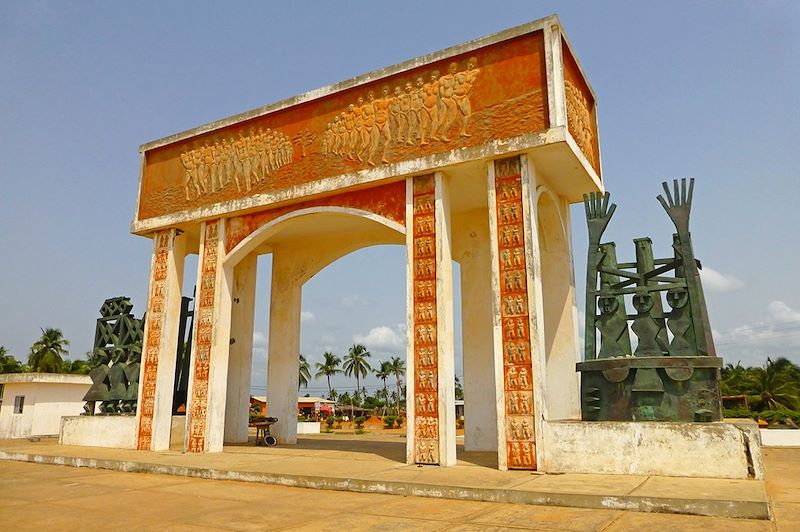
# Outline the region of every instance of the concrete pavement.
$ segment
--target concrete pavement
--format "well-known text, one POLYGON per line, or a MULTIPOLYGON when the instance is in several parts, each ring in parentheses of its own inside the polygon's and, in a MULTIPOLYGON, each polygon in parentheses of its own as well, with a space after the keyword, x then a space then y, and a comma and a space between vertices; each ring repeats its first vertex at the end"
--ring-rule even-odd
POLYGON ((642 529, 724 531, 768 531, 774 529, 769 521, 572 508, 451 500, 307 489, 144 473, 133 473, 7 461, 0 461, 0 522, 4 530, 251 530, 329 530, 337 532, 363 530, 542 530, 615 531, 642 529))
MULTIPOLYGON (((454 468, 415 467, 402 464, 404 442, 381 436, 337 436, 334 441, 323 435, 301 440, 300 445, 268 449, 251 446, 230 446, 224 453, 188 456, 176 451, 158 453, 82 447, 59 446, 55 440, 0 440, 0 457, 101 468, 91 469, 27 464, 0 460, 0 487, 5 495, 0 508, 3 526, 16 508, 39 499, 49 478, 57 485, 68 483, 69 490, 57 490, 77 513, 72 517, 86 519, 106 506, 117 508, 112 521, 125 514, 124 501, 140 501, 143 508, 152 506, 147 493, 174 490, 181 501, 201 514, 232 511, 231 521, 212 525, 242 530, 246 525, 232 517, 244 515, 263 529, 273 525, 248 511, 251 498, 261 502, 296 497, 315 510, 310 515, 299 509, 300 521, 283 501, 276 505, 280 515, 273 516, 281 526, 305 526, 324 529, 329 518, 333 527, 423 528, 452 527, 522 527, 570 529, 574 521, 583 530, 609 530, 655 526, 678 530, 713 527, 757 530, 794 529, 800 512, 800 449, 766 449, 767 487, 775 522, 630 512, 620 510, 671 511, 664 501, 691 501, 693 513, 718 512, 721 507, 746 508, 748 504, 767 501, 763 483, 756 481, 712 480, 600 475, 549 475, 495 471, 489 454, 459 452, 460 464, 454 468), (350 501, 360 501, 371 508, 364 513, 362 527, 348 514, 350 501), (311 490, 259 484, 255 482, 322 487, 340 491, 311 490), (239 478, 253 482, 208 481, 190 477, 239 478), (415 494, 459 500, 391 496, 387 493, 415 494), (119 473, 113 470, 173 473, 169 475, 119 473), (119 486, 124 486, 124 497, 113 495, 119 486), (25 471, 44 470, 29 478, 25 471), (216 505, 216 498, 231 504, 216 505), (185 498, 196 492, 195 502, 185 498), (367 493, 346 493, 339 490, 361 491, 367 493), (548 506, 530 506, 538 501, 548 506)), ((178 508, 134 520, 142 527, 166 518, 176 526, 204 526, 178 508)), ((53 511, 33 517, 44 519, 45 515, 58 522, 65 502, 57 497, 46 501, 53 511)), ((165 502, 156 496, 153 508, 165 502)))

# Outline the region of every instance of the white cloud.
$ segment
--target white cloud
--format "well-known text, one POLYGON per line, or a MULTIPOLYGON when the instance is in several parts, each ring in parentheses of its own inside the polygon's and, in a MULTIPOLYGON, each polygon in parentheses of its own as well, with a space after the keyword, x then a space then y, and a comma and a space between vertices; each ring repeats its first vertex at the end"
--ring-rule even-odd
POLYGON ((714 269, 704 265, 702 270, 700 270, 701 278, 704 288, 711 292, 716 292, 721 293, 736 290, 744 286, 744 282, 733 275, 729 274, 725 274, 714 269))
POLYGON ((772 319, 779 323, 783 323, 800 322, 800 311, 796 311, 791 308, 785 303, 781 301, 771 301, 768 306, 767 309, 772 319))
POLYGON ((316 318, 315 317, 314 313, 307 311, 302 311, 301 314, 301 322, 307 322, 312 321, 316 318))
POLYGON ((353 337, 354 343, 364 344, 369 350, 384 351, 397 351, 405 349, 405 331, 398 326, 394 328, 387 326, 379 326, 371 329, 366 335, 356 333, 353 337))
POLYGON ((264 333, 259 331, 255 331, 253 335, 253 348, 254 350, 258 349, 262 350, 266 350, 268 342, 267 338, 264 333))
POLYGON ((713 331, 718 354, 730 362, 735 363, 738 359, 745 365, 759 365, 763 363, 767 356, 777 357, 784 356, 796 362, 800 362, 800 311, 794 310, 783 301, 772 301, 767 306, 764 321, 742 325, 726 331, 713 331))

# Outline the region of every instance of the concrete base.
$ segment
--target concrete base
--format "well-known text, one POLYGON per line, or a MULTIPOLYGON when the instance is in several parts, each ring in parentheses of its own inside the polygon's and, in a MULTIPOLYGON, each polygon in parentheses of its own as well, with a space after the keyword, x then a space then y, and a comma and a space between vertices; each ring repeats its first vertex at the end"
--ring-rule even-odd
POLYGON ((320 422, 297 422, 297 434, 320 434, 320 422))
POLYGON ((685 477, 739 479, 764 479, 764 472, 760 437, 757 424, 751 420, 734 420, 729 422, 709 423, 625 422, 603 422, 557 421, 544 423, 544 461, 540 468, 546 472, 676 476, 685 477))
POLYGON ((456 466, 444 468, 434 466, 420 467, 404 464, 404 442, 395 440, 363 441, 364 435, 357 437, 305 436, 297 445, 267 448, 250 445, 227 446, 224 452, 189 457, 179 451, 166 451, 158 454, 139 451, 58 445, 53 438, 30 443, 26 440, 0 440, 0 459, 134 472, 156 473, 199 478, 243 481, 288 486, 365 493, 378 493, 435 498, 647 512, 658 512, 758 519, 769 519, 769 507, 763 480, 698 479, 655 476, 564 474, 553 475, 535 474, 525 471, 496 471, 489 463, 496 455, 492 453, 464 453, 456 466))
POLYGON ((763 447, 800 447, 800 430, 794 429, 760 429, 761 441, 763 447))
POLYGON ((136 449, 136 416, 70 416, 62 418, 59 436, 59 443, 65 445, 74 445, 129 449, 136 449))

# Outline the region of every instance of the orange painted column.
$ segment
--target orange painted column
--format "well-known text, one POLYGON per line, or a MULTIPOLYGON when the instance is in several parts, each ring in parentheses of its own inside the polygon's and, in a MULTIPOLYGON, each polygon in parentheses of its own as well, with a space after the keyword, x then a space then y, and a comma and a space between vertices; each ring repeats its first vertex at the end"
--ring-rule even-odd
POLYGON ((535 426, 534 367, 532 360, 532 318, 535 312, 534 298, 531 292, 533 275, 532 252, 532 226, 526 222, 526 211, 530 208, 527 199, 527 187, 524 188, 520 156, 491 162, 489 167, 490 239, 494 258, 492 283, 494 290, 493 304, 495 317, 495 341, 498 390, 498 462, 501 469, 536 469, 535 426))
POLYGON ((197 298, 194 312, 195 326, 194 330, 192 366, 189 383, 187 413, 187 426, 185 448, 190 453, 217 452, 222 450, 227 383, 230 325, 230 279, 223 267, 225 219, 205 221, 201 231, 200 257, 198 264, 197 298))
POLYGON ((140 372, 137 415, 137 450, 168 450, 170 443, 172 405, 178 331, 180 317, 181 291, 185 253, 185 238, 176 229, 167 229, 155 233, 146 323, 140 372))
POLYGON ((407 233, 409 260, 409 351, 407 367, 408 463, 447 465, 455 464, 454 356, 453 349, 452 301, 452 263, 450 247, 449 202, 443 175, 437 174, 409 178, 407 233))

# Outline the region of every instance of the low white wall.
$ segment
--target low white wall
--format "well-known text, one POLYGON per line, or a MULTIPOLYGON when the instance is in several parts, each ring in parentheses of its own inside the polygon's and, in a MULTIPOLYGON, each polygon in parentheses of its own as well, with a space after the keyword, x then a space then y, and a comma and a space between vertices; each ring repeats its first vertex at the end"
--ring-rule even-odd
POLYGON ((800 430, 796 429, 760 429, 762 446, 767 447, 800 447, 800 430))
POLYGON ((297 422, 297 434, 320 434, 320 422, 297 422))
POLYGON ((59 444, 70 445, 132 449, 136 449, 136 416, 73 416, 62 418, 59 439, 59 444))
POLYGON ((751 421, 710 423, 610 422, 556 421, 544 422, 543 459, 540 469, 546 472, 595 473, 743 479, 748 479, 750 466, 756 479, 763 479, 763 464, 758 426, 751 421))
POLYGON ((4 398, 0 410, 0 438, 22 438, 36 436, 54 435, 58 434, 62 416, 75 416, 83 412, 83 397, 89 388, 90 384, 23 382, 5 384, 4 398), (15 399, 17 395, 25 397, 22 415, 13 413, 15 399))

